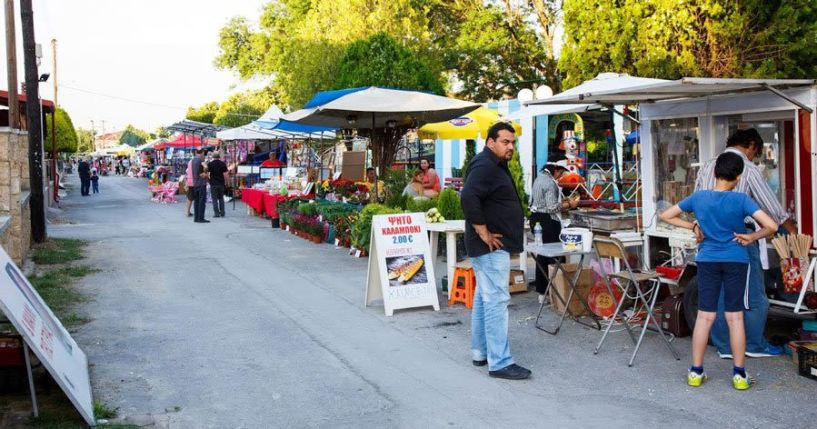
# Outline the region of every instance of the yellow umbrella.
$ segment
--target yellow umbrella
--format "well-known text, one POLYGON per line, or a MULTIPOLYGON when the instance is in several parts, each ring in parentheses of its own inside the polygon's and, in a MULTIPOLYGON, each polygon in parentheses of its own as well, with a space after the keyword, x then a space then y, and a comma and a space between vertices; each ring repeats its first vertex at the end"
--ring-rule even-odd
POLYGON ((126 145, 121 145, 117 150, 115 153, 116 156, 127 156, 133 153, 134 151, 135 150, 131 147, 126 145))
MULTIPOLYGON (((467 115, 447 121, 427 124, 419 129, 422 138, 437 138, 445 140, 452 139, 475 139, 479 137, 484 138, 487 134, 489 128, 501 119, 500 115, 494 110, 484 107, 480 107, 467 115)), ((522 127, 517 123, 512 123, 517 135, 522 132, 522 127)))

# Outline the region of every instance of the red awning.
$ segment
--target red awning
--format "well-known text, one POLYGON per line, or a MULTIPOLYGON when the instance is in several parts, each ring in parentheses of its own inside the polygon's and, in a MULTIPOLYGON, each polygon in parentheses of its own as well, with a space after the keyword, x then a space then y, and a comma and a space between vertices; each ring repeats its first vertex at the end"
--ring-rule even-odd
MULTIPOLYGON (((53 101, 49 100, 42 99, 43 110, 48 113, 53 112, 54 108, 53 101)), ((9 102, 9 96, 8 91, 0 90, 0 105, 8 106, 9 102)), ((18 94, 18 101, 21 105, 26 102, 26 94, 18 94)))
POLYGON ((178 135, 177 138, 171 141, 157 144, 153 148, 157 150, 162 150, 167 147, 178 148, 199 148, 204 145, 202 140, 200 136, 188 135, 178 135))

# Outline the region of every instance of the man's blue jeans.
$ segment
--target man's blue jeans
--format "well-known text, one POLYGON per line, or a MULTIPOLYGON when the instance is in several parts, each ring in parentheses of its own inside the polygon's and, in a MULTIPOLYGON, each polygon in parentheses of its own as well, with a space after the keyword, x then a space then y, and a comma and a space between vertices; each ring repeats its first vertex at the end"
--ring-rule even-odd
MULTIPOLYGON (((749 291, 749 309, 744 311, 744 322, 746 337, 746 352, 763 352, 769 346, 764 334, 769 305, 768 299, 765 292, 765 288, 758 244, 752 242, 747 248, 750 260, 749 291)), ((729 341, 729 331, 724 315, 724 296, 722 291, 719 301, 716 320, 710 333, 711 342, 721 354, 731 354, 731 349, 729 341)))
POLYGON ((474 360, 487 360, 490 371, 500 370, 514 363, 510 353, 508 335, 508 312, 507 307, 510 300, 509 287, 510 263, 510 254, 502 249, 481 256, 471 258, 476 278, 476 288, 472 311, 472 343, 471 347, 474 360))

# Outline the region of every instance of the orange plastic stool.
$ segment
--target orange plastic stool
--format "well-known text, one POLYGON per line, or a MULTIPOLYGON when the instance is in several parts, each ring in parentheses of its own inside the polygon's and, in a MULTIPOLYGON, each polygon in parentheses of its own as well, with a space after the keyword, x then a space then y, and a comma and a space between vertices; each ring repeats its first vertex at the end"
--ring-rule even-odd
POLYGON ((462 303, 469 309, 472 309, 476 283, 475 273, 472 267, 465 267, 457 266, 455 269, 454 274, 449 291, 449 306, 450 306, 457 302, 462 303))

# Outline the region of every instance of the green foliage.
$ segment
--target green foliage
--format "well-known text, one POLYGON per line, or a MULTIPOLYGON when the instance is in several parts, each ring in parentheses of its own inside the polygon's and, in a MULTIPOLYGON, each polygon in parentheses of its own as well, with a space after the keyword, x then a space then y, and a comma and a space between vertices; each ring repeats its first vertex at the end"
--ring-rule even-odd
POLYGON ((157 127, 153 134, 152 132, 152 135, 156 136, 153 138, 168 138, 171 136, 171 132, 164 127, 157 127))
POLYGON ((555 21, 548 21, 552 1, 536 0, 528 2, 485 2, 481 0, 400 0, 382 1, 360 0, 271 0, 264 8, 256 25, 244 17, 233 17, 219 32, 219 54, 215 60, 216 67, 234 71, 242 79, 272 77, 272 85, 281 95, 282 105, 301 106, 316 92, 351 82, 379 82, 409 72, 403 69, 378 69, 381 65, 394 64, 393 58, 382 54, 394 52, 391 48, 368 53, 347 47, 381 33, 412 54, 422 73, 407 77, 409 82, 390 86, 412 87, 418 80, 437 93, 436 84, 445 74, 450 80, 463 82, 460 97, 478 100, 496 99, 543 80, 553 87, 558 87, 551 45, 555 21), (353 55, 364 60, 350 66, 366 71, 349 73, 354 78, 348 78, 341 69, 342 57, 353 55))
POLYGON ((217 113, 219 110, 219 103, 214 101, 210 101, 198 107, 189 106, 186 115, 186 119, 206 123, 213 124, 217 113))
POLYGON ((389 207, 397 208, 403 210, 407 210, 413 199, 411 195, 400 193, 396 193, 391 195, 385 200, 384 204, 389 207))
POLYGON ((421 62, 406 48, 398 44, 395 40, 384 33, 379 33, 363 41, 357 41, 349 45, 339 63, 337 75, 334 85, 335 89, 366 86, 376 86, 430 91, 437 94, 444 94, 443 85, 439 74, 435 74, 429 67, 421 62))
POLYGON ((298 212, 305 215, 310 216, 317 216, 318 212, 317 205, 313 203, 309 203, 305 204, 302 204, 297 207, 298 212))
POLYGON ((509 162, 509 169, 516 188, 523 212, 526 218, 530 216, 529 203, 528 205, 529 197, 525 190, 525 186, 523 172, 520 160, 518 146, 517 147, 513 154, 513 158, 509 162))
POLYGON ((405 169, 392 169, 390 168, 385 170, 385 172, 381 178, 385 185, 385 192, 386 194, 385 205, 391 207, 398 207, 404 209, 406 208, 407 198, 401 194, 411 179, 413 170, 405 169))
POLYGON ((465 218, 461 204, 459 195, 454 189, 446 188, 441 191, 438 197, 437 208, 440 214, 447 220, 461 220, 465 218))
POLYGON ((408 212, 414 213, 416 212, 425 213, 432 208, 437 207, 437 197, 431 199, 422 197, 420 198, 409 198, 407 202, 406 209, 404 209, 408 212))
POLYGON ((92 131, 80 128, 76 128, 76 133, 78 145, 77 146, 77 152, 82 153, 87 153, 93 151, 93 146, 94 136, 92 131))
POLYGON ((277 104, 277 97, 274 91, 270 88, 265 88, 260 90, 243 92, 234 94, 220 104, 214 116, 212 123, 232 128, 248 124, 257 119, 273 104, 277 104))
POLYGON ((817 9, 810 0, 797 0, 789 2, 754 0, 738 2, 727 0, 701 0, 680 2, 663 0, 565 0, 564 5, 565 39, 559 62, 560 69, 566 74, 565 86, 573 86, 604 71, 623 72, 639 76, 672 79, 684 76, 793 78, 814 76, 817 69, 817 9))
MULTIPOLYGON (((55 119, 57 152, 72 153, 77 152, 78 148, 78 139, 77 132, 74 127, 71 119, 67 112, 62 107, 57 107, 55 119)), ((52 148, 51 131, 51 123, 50 119, 44 124, 45 132, 45 138, 43 145, 46 152, 50 153, 52 148)))
POLYGON ((150 134, 133 126, 129 124, 125 129, 122 135, 119 140, 120 144, 125 144, 134 147, 140 146, 150 140, 150 134))
POLYGON ((468 172, 468 167, 471 161, 476 155, 476 140, 466 140, 466 147, 465 156, 461 170, 461 176, 464 180, 467 176, 468 172))
POLYGON ((373 216, 377 215, 401 213, 401 210, 389 207, 379 204, 369 204, 363 208, 352 229, 352 245, 358 248, 368 251, 369 249, 372 221, 373 216))

